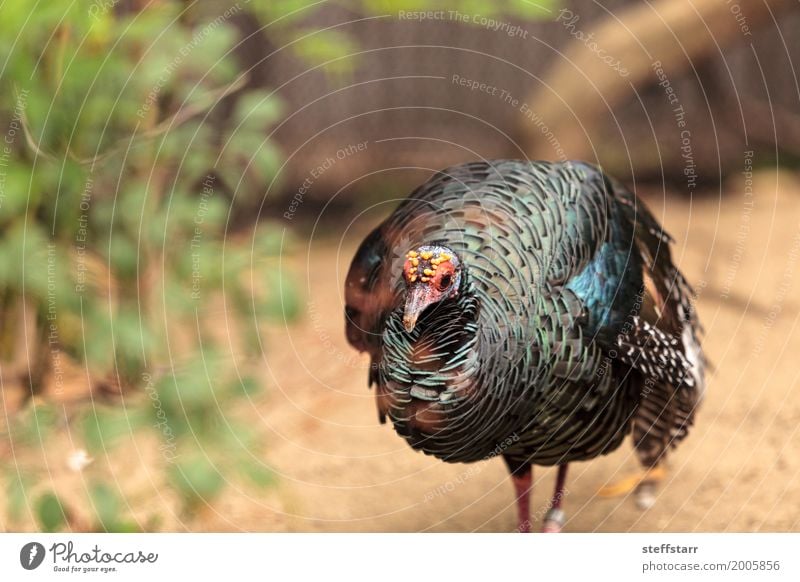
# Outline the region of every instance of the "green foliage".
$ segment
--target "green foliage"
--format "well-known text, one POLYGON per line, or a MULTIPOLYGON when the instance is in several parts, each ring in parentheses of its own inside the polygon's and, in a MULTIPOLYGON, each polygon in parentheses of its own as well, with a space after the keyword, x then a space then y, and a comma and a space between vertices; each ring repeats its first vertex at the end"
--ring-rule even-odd
POLYGON ((224 485, 224 478, 212 462, 205 456, 197 455, 192 458, 179 461, 170 467, 170 479, 184 499, 187 510, 191 510, 215 498, 224 485))
POLYGON ((96 405, 87 411, 81 422, 83 441, 91 453, 100 454, 109 452, 123 437, 132 435, 136 429, 140 428, 144 425, 142 412, 138 409, 128 410, 106 406, 96 405))
POLYGON ((18 472, 9 474, 8 483, 6 490, 6 501, 8 505, 8 515, 13 520, 20 520, 27 503, 27 492, 31 485, 30 480, 25 478, 21 473, 18 472))
POLYGON ((134 521, 125 520, 121 517, 124 511, 123 501, 118 493, 105 483, 94 483, 90 488, 90 497, 95 519, 91 529, 95 531, 103 531, 113 533, 134 533, 142 530, 134 521))
MULTIPOLYGON (((11 519, 20 520, 31 514, 42 531, 71 528, 132 532, 156 524, 153 514, 143 527, 129 516, 149 507, 128 489, 129 474, 114 473, 120 450, 157 440, 157 467, 186 509, 214 502, 232 478, 257 486, 271 486, 273 479, 250 477, 246 464, 256 462, 263 444, 259 434, 239 417, 237 405, 257 395, 262 387, 254 373, 261 347, 253 317, 292 318, 299 312, 297 290, 287 272, 275 278, 278 262, 273 225, 260 226, 268 241, 250 246, 230 237, 228 222, 238 203, 261 195, 284 161, 281 152, 266 136, 286 111, 281 101, 267 90, 242 90, 246 83, 232 52, 240 37, 230 18, 242 9, 204 13, 176 2, 155 3, 137 11, 119 11, 102 4, 48 2, 4 7, 0 27, 0 57, 8 65, 0 77, 0 135, 0 254, 0 357, 5 363, 28 357, 33 401, 1 427, 26 466, 2 471, 11 519), (68 433, 72 446, 88 451, 70 468, 89 478, 90 485, 79 490, 86 505, 69 507, 76 495, 40 489, 51 469, 69 464, 47 458, 68 433), (96 390, 68 408, 48 403, 54 378, 61 378, 65 360, 80 370, 96 390), (231 349, 229 338, 217 332, 224 326, 253 338, 231 349), (122 392, 125 398, 103 404, 100 392, 122 392), (27 354, 22 337, 32 338, 33 354, 27 354)), ((322 59, 327 48, 312 43, 299 49, 310 59, 322 59)), ((286 34, 301 34, 299 29, 285 19, 286 34)))
POLYGON ((509 0, 507 9, 509 14, 521 18, 528 19, 551 18, 556 14, 559 3, 557 0, 509 0))
POLYGON ((243 465, 243 469, 247 478, 258 487, 265 488, 274 484, 276 478, 273 472, 267 467, 258 463, 254 462, 243 465))
POLYGON ((348 60, 358 49, 357 45, 346 34, 336 30, 299 29, 293 41, 293 48, 297 55, 309 64, 322 63, 329 73, 340 74, 349 73, 353 68, 353 64, 348 60))
POLYGON ((23 410, 15 416, 8 435, 8 439, 14 447, 40 447, 50 438, 57 423, 57 413, 55 407, 50 405, 41 404, 29 407, 23 410))
POLYGON ((53 493, 45 493, 39 497, 36 503, 36 514, 37 520, 41 529, 46 532, 54 532, 64 527, 67 523, 67 513, 60 499, 53 493))
MULTIPOLYGON (((310 67, 320 67, 333 78, 345 78, 357 68, 360 47, 344 28, 338 28, 334 25, 323 28, 313 28, 308 25, 316 13, 324 9, 330 4, 338 4, 349 11, 359 13, 361 17, 390 16, 397 17, 401 11, 451 11, 488 18, 544 19, 554 17, 559 0, 508 0, 501 2, 485 0, 252 0, 249 7, 258 17, 262 24, 276 40, 278 45, 283 46, 310 67)), ((467 25, 477 23, 467 18, 467 25)))
POLYGON ((103 531, 113 531, 121 508, 121 503, 119 497, 109 486, 104 483, 97 483, 92 486, 90 490, 91 498, 95 512, 98 526, 96 529, 103 531))

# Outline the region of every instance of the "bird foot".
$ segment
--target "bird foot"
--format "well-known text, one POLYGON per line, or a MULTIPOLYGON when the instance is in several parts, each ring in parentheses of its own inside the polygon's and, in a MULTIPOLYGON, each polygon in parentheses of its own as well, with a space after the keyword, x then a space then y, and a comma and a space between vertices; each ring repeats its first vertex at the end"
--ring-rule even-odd
POLYGON ((666 472, 663 467, 659 466, 648 470, 644 470, 639 473, 623 479, 615 483, 603 487, 598 491, 597 495, 601 497, 615 497, 625 495, 635 490, 639 493, 646 484, 645 490, 652 497, 655 490, 655 484, 666 478, 666 472))
POLYGON ((545 516, 542 528, 542 533, 560 533, 566 521, 565 513, 560 508, 551 508, 545 516))

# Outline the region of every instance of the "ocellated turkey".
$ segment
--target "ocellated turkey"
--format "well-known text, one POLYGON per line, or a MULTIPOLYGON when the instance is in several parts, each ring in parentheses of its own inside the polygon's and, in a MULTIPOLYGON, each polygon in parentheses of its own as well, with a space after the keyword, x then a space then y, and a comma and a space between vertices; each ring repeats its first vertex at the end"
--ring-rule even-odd
POLYGON ((415 190, 359 246, 345 281, 346 334, 350 344, 372 356, 368 384, 376 386, 378 411, 412 447, 448 462, 476 462, 502 453, 517 491, 519 531, 530 530, 529 501, 533 465, 559 466, 554 496, 544 522, 544 531, 559 531, 564 522, 562 503, 568 463, 610 453, 630 434, 638 457, 645 469, 657 468, 668 451, 686 436, 704 392, 704 360, 692 288, 670 259, 670 238, 639 198, 589 163, 498 160, 469 163, 439 171, 415 190))

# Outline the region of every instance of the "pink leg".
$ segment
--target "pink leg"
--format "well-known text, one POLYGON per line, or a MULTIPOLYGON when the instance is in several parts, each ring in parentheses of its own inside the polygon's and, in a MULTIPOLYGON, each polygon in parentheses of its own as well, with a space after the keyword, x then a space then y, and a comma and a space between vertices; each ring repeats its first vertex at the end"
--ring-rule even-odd
POLYGON ((550 508, 545 516, 542 531, 544 533, 556 533, 560 532, 566 520, 565 515, 561 507, 564 495, 566 477, 568 464, 564 464, 559 466, 554 493, 550 508))
POLYGON ((518 531, 521 533, 530 533, 531 529, 530 512, 530 494, 532 487, 532 471, 529 465, 526 469, 511 475, 512 480, 515 490, 518 515, 518 531))

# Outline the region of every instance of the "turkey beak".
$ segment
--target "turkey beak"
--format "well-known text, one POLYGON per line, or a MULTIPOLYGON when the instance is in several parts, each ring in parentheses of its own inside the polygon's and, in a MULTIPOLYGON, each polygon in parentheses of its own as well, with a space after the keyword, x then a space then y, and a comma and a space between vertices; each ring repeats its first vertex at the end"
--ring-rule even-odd
POLYGON ((419 316, 429 303, 429 293, 427 285, 417 285, 408 289, 404 312, 403 323, 407 333, 413 331, 419 316))

